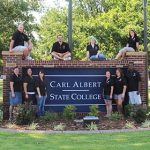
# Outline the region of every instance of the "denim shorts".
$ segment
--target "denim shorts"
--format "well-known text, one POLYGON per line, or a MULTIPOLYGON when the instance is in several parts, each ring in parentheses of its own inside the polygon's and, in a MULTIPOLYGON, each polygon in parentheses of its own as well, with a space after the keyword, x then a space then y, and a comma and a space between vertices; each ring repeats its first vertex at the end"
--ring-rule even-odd
POLYGON ((123 96, 122 98, 122 94, 114 94, 114 99, 117 100, 122 100, 123 102, 124 98, 123 96))
POLYGON ((22 104, 22 96, 21 92, 15 92, 15 97, 13 99, 12 94, 10 91, 9 95, 10 105, 12 106, 16 106, 20 104, 22 104))
POLYGON ((104 100, 111 101, 112 100, 109 95, 104 95, 104 100))

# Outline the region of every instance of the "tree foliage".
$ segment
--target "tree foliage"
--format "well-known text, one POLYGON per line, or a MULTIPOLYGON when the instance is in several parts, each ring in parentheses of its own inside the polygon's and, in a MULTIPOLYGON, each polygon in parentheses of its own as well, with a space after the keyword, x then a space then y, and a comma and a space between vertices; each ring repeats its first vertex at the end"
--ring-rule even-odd
POLYGON ((33 22, 35 22, 35 18, 32 13, 34 11, 40 11, 41 5, 40 1, 38 0, 0 0, 0 55, 2 50, 8 50, 10 39, 14 31, 16 30, 18 23, 22 22, 23 24, 24 22, 25 29, 28 35, 32 38, 33 38, 32 31, 34 31, 37 27, 36 23, 33 22))
MULTIPOLYGON (((135 29, 140 39, 140 50, 143 50, 143 38, 144 33, 143 24, 144 20, 143 15, 143 1, 131 0, 99 0, 73 0, 73 55, 74 59, 81 60, 85 58, 86 52, 86 47, 89 42, 89 37, 93 35, 97 38, 102 52, 108 57, 113 58, 119 50, 121 48, 125 46, 127 41, 128 34, 130 29, 135 29)), ((60 34, 64 35, 65 41, 67 41, 68 33, 68 12, 67 7, 63 9, 49 9, 43 17, 42 17, 40 26, 39 27, 39 35, 38 50, 35 55, 39 58, 49 57, 45 59, 50 59, 49 54, 51 48, 53 43, 56 39, 57 35, 60 34)), ((150 13, 150 2, 148 2, 148 18, 150 13)), ((148 28, 148 37, 150 37, 150 31, 148 28)), ((149 18, 148 20, 148 25, 150 25, 149 18)))

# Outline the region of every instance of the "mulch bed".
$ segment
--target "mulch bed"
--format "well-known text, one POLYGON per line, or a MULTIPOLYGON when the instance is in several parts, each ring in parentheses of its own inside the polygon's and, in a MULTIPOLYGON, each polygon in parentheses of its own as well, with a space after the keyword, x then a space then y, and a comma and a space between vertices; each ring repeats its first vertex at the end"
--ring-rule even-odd
MULTIPOLYGON (((73 121, 69 121, 62 119, 57 120, 53 121, 45 121, 42 119, 38 119, 37 121, 36 119, 34 123, 38 123, 38 128, 37 126, 36 130, 51 130, 53 131, 55 126, 59 125, 60 123, 64 125, 65 126, 64 131, 68 131, 89 130, 87 127, 83 127, 83 123, 79 123, 77 124, 73 121)), ((121 129, 125 129, 125 125, 127 121, 132 121, 132 122, 134 121, 129 119, 123 118, 119 120, 114 121, 109 119, 110 118, 105 118, 104 116, 100 116, 100 120, 98 124, 97 125, 98 130, 108 130, 121 129)), ((0 128, 5 128, 21 130, 28 130, 28 126, 30 125, 16 125, 15 123, 11 123, 8 121, 2 121, 4 122, 0 123, 0 128)), ((140 124, 134 124, 135 126, 135 128, 137 128, 141 126, 140 124)))

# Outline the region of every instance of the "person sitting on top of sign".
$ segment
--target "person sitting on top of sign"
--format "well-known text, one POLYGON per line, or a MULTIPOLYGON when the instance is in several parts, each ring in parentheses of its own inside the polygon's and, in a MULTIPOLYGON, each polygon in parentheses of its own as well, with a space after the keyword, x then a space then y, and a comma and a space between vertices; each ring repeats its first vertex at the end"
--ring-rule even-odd
POLYGON ((122 56, 122 60, 125 56, 126 52, 133 52, 138 51, 139 47, 139 39, 135 31, 134 30, 130 30, 129 32, 129 36, 126 47, 122 48, 117 55, 115 59, 120 59, 122 56))
POLYGON ((89 59, 93 61, 100 60, 106 60, 106 57, 102 54, 100 54, 99 49, 98 43, 95 37, 91 36, 90 39, 90 43, 87 47, 87 52, 86 59, 88 60, 89 59))
POLYGON ((30 55, 32 48, 32 44, 31 39, 30 41, 28 37, 24 32, 24 28, 23 24, 19 24, 18 27, 17 31, 13 34, 10 44, 10 45, 9 51, 12 52, 23 52, 23 58, 27 59, 28 60, 33 60, 30 55))
POLYGON ((51 55, 53 56, 54 60, 71 60, 71 54, 69 46, 69 44, 63 41, 63 36, 62 35, 58 35, 57 38, 57 42, 54 43, 52 49, 51 55))

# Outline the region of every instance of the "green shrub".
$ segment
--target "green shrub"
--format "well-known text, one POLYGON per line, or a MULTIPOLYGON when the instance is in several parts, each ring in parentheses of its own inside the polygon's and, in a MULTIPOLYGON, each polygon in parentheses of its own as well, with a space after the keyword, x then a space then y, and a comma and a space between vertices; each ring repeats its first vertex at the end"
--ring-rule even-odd
POLYGON ((96 124, 92 122, 90 123, 92 124, 87 125, 87 129, 91 130, 89 131, 95 130, 93 131, 98 130, 98 128, 96 124))
POLYGON ((129 104, 127 105, 126 105, 124 109, 124 113, 125 117, 131 117, 132 113, 134 109, 134 105, 129 104))
POLYGON ((63 115, 65 118, 66 119, 70 120, 74 119, 76 112, 75 114, 76 107, 71 105, 69 105, 65 107, 64 110, 63 115))
POLYGON ((135 120, 136 123, 140 123, 144 122, 147 116, 147 112, 145 108, 141 105, 126 105, 125 108, 125 116, 128 117, 129 117, 135 120))
POLYGON ((20 125, 24 125, 32 123, 35 119, 36 115, 36 112, 34 107, 30 104, 21 104, 23 105, 19 105, 16 109, 15 112, 16 110, 15 114, 16 118, 16 124, 20 125))
POLYGON ((65 125, 61 123, 58 125, 54 126, 54 130, 57 131, 64 131, 65 127, 65 125))
POLYGON ((58 119, 58 115, 55 113, 49 112, 45 112, 45 114, 42 118, 42 120, 47 121, 53 121, 58 119))
POLYGON ((112 115, 110 116, 110 120, 117 121, 117 120, 121 120, 122 119, 122 115, 120 113, 116 112, 112 113, 112 115))
POLYGON ((136 128, 134 122, 127 121, 124 128, 128 129, 132 129, 136 128))
POLYGON ((145 109, 143 108, 138 108, 137 111, 132 114, 132 118, 134 119, 136 123, 141 123, 145 121, 147 116, 146 115, 147 113, 145 109))
POLYGON ((141 127, 146 128, 150 128, 150 120, 145 120, 145 122, 143 122, 141 127))
POLYGON ((27 128, 29 130, 35 130, 39 127, 38 123, 36 123, 32 122, 27 128))
POLYGON ((90 111, 89 116, 93 116, 98 117, 99 115, 99 109, 98 105, 91 105, 90 107, 90 111))

